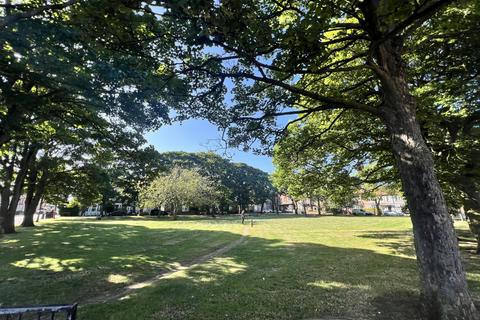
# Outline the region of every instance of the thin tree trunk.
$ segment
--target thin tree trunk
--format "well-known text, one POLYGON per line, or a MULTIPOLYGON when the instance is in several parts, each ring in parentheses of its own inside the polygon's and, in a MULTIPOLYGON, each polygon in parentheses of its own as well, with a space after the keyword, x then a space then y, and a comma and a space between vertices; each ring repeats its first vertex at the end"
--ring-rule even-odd
POLYGON ((468 217, 468 222, 471 230, 477 238, 477 246, 476 253, 480 255, 480 238, 479 229, 477 226, 480 222, 477 215, 468 215, 468 212, 472 211, 475 212, 480 213, 480 192, 472 178, 464 176, 457 180, 458 185, 459 184, 460 188, 467 196, 464 202, 464 211, 468 217))
POLYGON ((376 209, 377 213, 378 216, 382 216, 383 214, 383 212, 380 206, 381 199, 379 197, 378 199, 374 199, 376 209))
POLYGON ((173 207, 172 214, 172 220, 177 220, 177 206, 174 205, 173 207))
MULTIPOLYGON (((42 210, 43 202, 43 196, 42 199, 40 201, 39 208, 39 212, 43 211, 42 210)), ((37 213, 37 215, 36 222, 38 223, 40 219, 40 213, 37 213)))
POLYGON ((382 83, 382 90, 384 94, 384 104, 380 109, 381 116, 390 134, 394 154, 411 214, 411 219, 413 224, 414 240, 419 268, 422 287, 423 304, 428 319, 445 320, 477 320, 479 317, 468 289, 465 273, 462 266, 457 240, 442 191, 435 173, 433 157, 423 138, 420 127, 416 119, 415 102, 409 91, 404 70, 404 64, 401 57, 401 38, 387 41, 378 47, 377 59, 381 67, 376 71, 382 83))
POLYGON ((320 198, 317 198, 317 212, 320 217, 321 214, 321 205, 320 198))

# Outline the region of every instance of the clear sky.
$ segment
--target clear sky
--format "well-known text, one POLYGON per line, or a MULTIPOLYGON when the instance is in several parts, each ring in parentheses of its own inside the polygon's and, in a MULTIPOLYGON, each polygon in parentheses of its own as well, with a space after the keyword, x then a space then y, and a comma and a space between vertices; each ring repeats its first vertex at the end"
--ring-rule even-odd
MULTIPOLYGON (((218 142, 221 136, 217 128, 205 120, 192 119, 182 122, 162 127, 158 130, 145 135, 148 142, 153 145, 159 152, 174 151, 196 152, 203 151, 211 151, 218 148, 218 142)), ((234 162, 242 162, 270 173, 274 170, 271 157, 253 154, 252 152, 245 152, 235 149, 229 149, 227 156, 234 162)), ((222 151, 217 151, 218 154, 225 156, 222 151)))

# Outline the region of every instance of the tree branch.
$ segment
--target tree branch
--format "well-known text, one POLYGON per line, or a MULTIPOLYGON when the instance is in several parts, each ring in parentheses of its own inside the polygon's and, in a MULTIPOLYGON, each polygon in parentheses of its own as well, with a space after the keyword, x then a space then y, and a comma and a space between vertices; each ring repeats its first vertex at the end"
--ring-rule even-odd
MULTIPOLYGON (((5 16, 0 19, 0 28, 3 28, 22 19, 26 19, 31 18, 47 11, 56 10, 60 10, 66 8, 79 2, 81 0, 70 0, 66 2, 59 4, 53 4, 41 6, 27 11, 5 16)), ((9 6, 6 8, 14 7, 16 6, 9 6)))

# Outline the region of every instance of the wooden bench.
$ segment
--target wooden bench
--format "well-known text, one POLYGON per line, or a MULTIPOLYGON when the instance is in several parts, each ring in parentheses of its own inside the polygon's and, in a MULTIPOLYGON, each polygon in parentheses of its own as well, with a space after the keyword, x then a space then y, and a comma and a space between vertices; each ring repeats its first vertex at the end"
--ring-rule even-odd
POLYGON ((45 319, 58 320, 62 319, 69 320, 75 320, 76 316, 77 304, 70 305, 66 304, 64 305, 56 305, 34 306, 17 307, 5 308, 0 308, 0 320, 11 320, 34 319, 38 319, 36 320, 45 319))

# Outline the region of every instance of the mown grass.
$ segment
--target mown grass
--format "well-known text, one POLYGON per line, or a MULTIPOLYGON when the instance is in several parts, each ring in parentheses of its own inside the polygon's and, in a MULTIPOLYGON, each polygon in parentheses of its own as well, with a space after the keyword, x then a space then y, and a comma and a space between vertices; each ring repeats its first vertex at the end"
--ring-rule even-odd
MULTIPOLYGON (((84 306, 79 309, 79 319, 307 319, 335 317, 350 319, 418 319, 418 276, 412 243, 411 224, 407 217, 327 217, 311 218, 287 216, 255 218, 253 227, 247 224, 248 236, 244 242, 223 255, 189 269, 172 273, 154 285, 137 290, 111 302, 84 306)), ((203 255, 240 238, 244 228, 235 217, 214 219, 202 218, 184 218, 178 222, 165 219, 131 218, 111 219, 99 221, 88 219, 63 219, 47 222, 36 228, 0 238, 0 305, 39 304, 84 301, 151 277, 164 270, 173 270, 203 255)), ((480 278, 477 257, 471 254, 473 246, 467 242, 464 252, 469 272, 470 285, 476 296, 480 293, 480 278)), ((459 225, 464 237, 470 236, 465 224, 459 225)))

